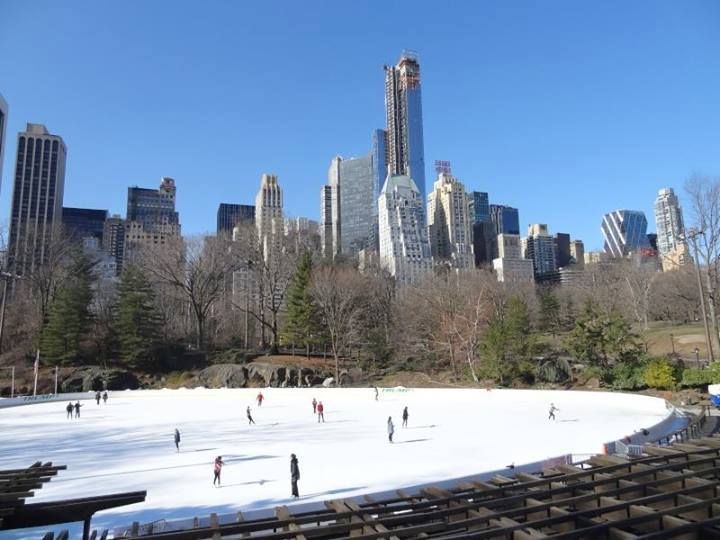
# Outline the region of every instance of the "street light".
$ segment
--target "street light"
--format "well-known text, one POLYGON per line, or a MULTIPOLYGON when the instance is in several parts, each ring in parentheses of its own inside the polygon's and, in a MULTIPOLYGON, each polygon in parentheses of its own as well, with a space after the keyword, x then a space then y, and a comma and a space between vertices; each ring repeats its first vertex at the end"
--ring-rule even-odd
POLYGON ((700 295, 701 308, 705 332, 706 344, 710 362, 714 362, 714 356, 706 312, 704 292, 700 271, 700 263, 696 239, 698 235, 703 234, 704 230, 699 230, 695 228, 692 228, 687 231, 686 236, 690 239, 693 246, 696 272, 699 293, 700 295))

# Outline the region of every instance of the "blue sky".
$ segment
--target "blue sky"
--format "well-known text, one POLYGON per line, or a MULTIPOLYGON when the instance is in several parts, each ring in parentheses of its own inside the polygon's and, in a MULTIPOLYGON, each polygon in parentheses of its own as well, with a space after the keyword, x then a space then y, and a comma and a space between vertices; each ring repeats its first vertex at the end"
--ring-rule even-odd
POLYGON ((586 242, 586 249, 601 247, 600 222, 603 213, 618 208, 644 209, 654 231, 652 205, 658 188, 669 186, 681 191, 685 179, 694 172, 720 176, 720 1, 492 1, 420 2, 380 1, 142 2, 1 0, 0 5, 0 91, 11 105, 0 204, 0 222, 8 219, 17 132, 29 121, 45 124, 69 145, 64 205, 107 209, 125 215, 127 186, 155 187, 164 174, 177 179, 179 208, 184 233, 213 232, 219 202, 253 203, 262 172, 277 173, 285 194, 286 214, 319 217, 319 191, 333 155, 356 156, 368 152, 372 129, 384 126, 383 64, 394 63, 403 48, 418 50, 422 68, 426 164, 450 159, 454 173, 470 189, 488 190, 492 202, 511 204, 520 208, 521 228, 532 222, 548 223, 552 232, 568 232, 586 242))

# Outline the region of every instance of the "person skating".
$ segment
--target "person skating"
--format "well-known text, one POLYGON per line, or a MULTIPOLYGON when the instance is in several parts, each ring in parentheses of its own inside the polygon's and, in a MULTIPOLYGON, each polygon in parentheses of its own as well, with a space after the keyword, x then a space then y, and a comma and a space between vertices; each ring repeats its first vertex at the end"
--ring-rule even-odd
POLYGON ((78 400, 74 406, 75 412, 75 418, 79 418, 80 416, 80 407, 83 405, 81 405, 78 400))
POLYGON ((378 401, 379 399, 379 391, 377 387, 374 387, 375 395, 375 400, 378 401))
POLYGON ((325 422, 324 417, 324 407, 322 401, 320 401, 317 405, 317 412, 318 422, 319 424, 322 420, 323 424, 325 422))
POLYGON ((176 448, 177 452, 179 452, 179 446, 181 438, 179 430, 176 427, 174 434, 174 441, 176 448))
POLYGON ((406 405, 403 410, 402 417, 402 427, 407 427, 409 414, 408 412, 408 408, 406 405))
POLYGON ((66 407, 67 417, 68 419, 72 419, 73 415, 73 405, 70 401, 66 407))
POLYGON ((291 484, 292 496, 297 499, 299 496, 298 486, 297 483, 300 478, 300 473, 298 463, 297 456, 293 453, 291 456, 290 466, 291 478, 291 484))
POLYGON ((554 415, 555 412, 560 410, 559 408, 555 407, 553 403, 552 402, 549 411, 548 420, 556 420, 555 413, 554 415))
POLYGON ((246 409, 246 413, 248 420, 248 425, 253 424, 255 424, 251 414, 251 410, 249 406, 246 409))
POLYGON ((318 404, 317 400, 313 397, 312 404, 313 410, 313 414, 316 414, 317 412, 317 404, 318 404))
POLYGON ((214 474, 213 485, 221 486, 221 471, 224 464, 222 460, 222 456, 217 456, 214 462, 214 474))
POLYGON ((107 391, 104 391, 102 397, 104 404, 106 404, 108 399, 108 395, 107 391))
POLYGON ((388 440, 391 444, 393 442, 394 426, 393 422, 391 417, 389 417, 387 423, 388 440))
POLYGON ((262 392, 259 392, 256 398, 258 405, 259 406, 261 406, 264 399, 262 392))
POLYGON ((95 397, 98 407, 101 399, 101 395, 100 391, 97 391, 95 397))

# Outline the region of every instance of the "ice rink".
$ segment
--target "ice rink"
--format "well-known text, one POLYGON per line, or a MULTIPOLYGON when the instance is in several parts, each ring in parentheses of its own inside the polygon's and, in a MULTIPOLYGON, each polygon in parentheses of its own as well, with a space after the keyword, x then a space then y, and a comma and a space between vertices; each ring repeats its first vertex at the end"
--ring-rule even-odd
POLYGON ((80 419, 66 419, 65 403, 59 402, 0 409, 0 469, 25 467, 36 461, 50 461, 68 466, 38 493, 36 501, 147 489, 147 502, 98 514, 92 522, 95 527, 180 518, 246 511, 295 502, 290 499, 289 454, 299 456, 301 502, 351 496, 459 477, 566 454, 601 453, 603 443, 660 423, 669 413, 664 401, 646 396, 592 392, 506 390, 381 389, 379 401, 375 401, 373 389, 314 389, 265 389, 262 407, 255 402, 258 389, 184 390, 114 392, 106 405, 84 400, 80 419), (220 454, 225 462, 221 488, 212 487, 213 459, 220 454), (325 423, 318 423, 311 404, 313 397, 325 404, 325 423), (394 444, 387 440, 387 419, 391 415, 396 427, 394 444), (176 427, 181 431, 180 453, 176 453, 172 436, 176 427), (551 401, 559 408, 556 421, 547 420, 551 401), (409 408, 409 427, 401 427, 403 406, 409 408), (257 425, 248 425, 245 410, 249 404, 257 425))

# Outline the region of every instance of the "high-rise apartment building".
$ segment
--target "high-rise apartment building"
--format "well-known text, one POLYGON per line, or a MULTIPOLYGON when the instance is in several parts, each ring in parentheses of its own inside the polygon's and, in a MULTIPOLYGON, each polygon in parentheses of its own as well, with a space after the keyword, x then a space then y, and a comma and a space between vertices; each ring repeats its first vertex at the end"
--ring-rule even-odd
POLYGON ((584 267, 585 262, 585 258, 584 243, 580 240, 572 240, 570 243, 570 254, 572 259, 571 262, 575 265, 580 268, 584 267))
POLYGON ((135 187, 128 188, 127 210, 125 223, 124 260, 134 250, 148 246, 157 246, 166 244, 169 239, 179 237, 181 233, 179 215, 175 208, 176 200, 176 187, 174 179, 169 177, 162 177, 159 188, 155 189, 135 187))
POLYGON ((234 227, 240 223, 250 224, 254 224, 255 214, 255 207, 252 205, 248 205, 225 203, 220 203, 217 213, 217 235, 225 233, 231 235, 234 227))
POLYGON ((496 273, 498 281, 515 283, 522 282, 528 283, 533 281, 534 276, 533 269, 533 262, 528 259, 522 258, 521 249, 521 240, 519 235, 513 234, 501 234, 497 236, 498 257, 493 260, 493 268, 496 273))
POLYGON ((520 234, 519 225, 519 214, 518 209, 503 205, 490 204, 489 209, 490 218, 495 227, 496 234, 505 234, 518 235, 520 234))
POLYGON ((125 235, 126 225, 125 220, 118 215, 113 215, 105 220, 103 231, 102 248, 114 258, 117 273, 121 274, 125 253, 125 235))
POLYGON ((54 235, 60 228, 64 190, 66 156, 67 152, 63 139, 57 135, 50 134, 44 125, 28 123, 25 131, 18 134, 16 162, 11 209, 8 254, 8 264, 11 271, 21 275, 32 271, 36 265, 44 262, 47 249, 54 235))
POLYGON ((643 248, 649 247, 647 235, 647 221, 643 211, 625 210, 616 210, 603 216, 601 228, 604 239, 604 251, 612 257, 621 258, 626 256, 643 248))
POLYGON ((324 257, 332 258, 335 254, 333 246, 333 228, 334 226, 332 218, 332 188, 329 184, 321 187, 320 206, 321 206, 320 223, 320 232, 321 252, 324 257))
POLYGON ((97 249, 101 249, 105 223, 108 217, 108 210, 78 208, 62 207, 62 222, 64 233, 77 241, 81 241, 88 238, 92 238, 97 240, 97 249))
POLYGON ((4 159, 4 152, 6 144, 6 133, 8 113, 8 104, 0 93, 0 182, 2 179, 2 174, 4 159))
POLYGON ((404 50, 396 66, 385 66, 385 96, 388 167, 390 175, 404 175, 412 178, 419 189, 422 200, 426 200, 425 170, 420 69, 417 54, 404 50))
POLYGON ((467 269, 472 267, 474 263, 472 244, 472 220, 469 214, 469 207, 467 203, 467 196, 463 184, 448 172, 439 172, 438 177, 428 198, 428 230, 432 256, 437 261, 448 261, 454 269, 467 269))
POLYGON ((523 241, 523 257, 532 261, 534 270, 535 277, 539 277, 554 272, 557 268, 555 239, 550 235, 546 224, 533 224, 528 227, 528 236, 523 241))
POLYGON ((261 186, 256 196, 255 211, 255 223, 259 241, 262 248, 264 257, 267 259, 273 250, 273 246, 278 242, 284 230, 283 213, 283 194, 276 175, 267 174, 263 174, 261 180, 261 186))
POLYGON ((405 175, 392 175, 387 178, 378 200, 379 230, 379 254, 380 264, 390 272, 399 283, 410 283, 416 280, 423 274, 432 270, 432 261, 424 218, 423 205, 419 190, 411 178, 405 175))
POLYGON ((655 201, 655 216, 657 232, 657 248, 663 262, 663 268, 671 266, 675 266, 676 258, 671 256, 677 253, 683 253, 687 252, 684 225, 682 213, 678 198, 672 188, 664 188, 658 191, 658 195, 655 201), (673 258, 673 264, 666 265, 664 261, 667 258, 673 258))

